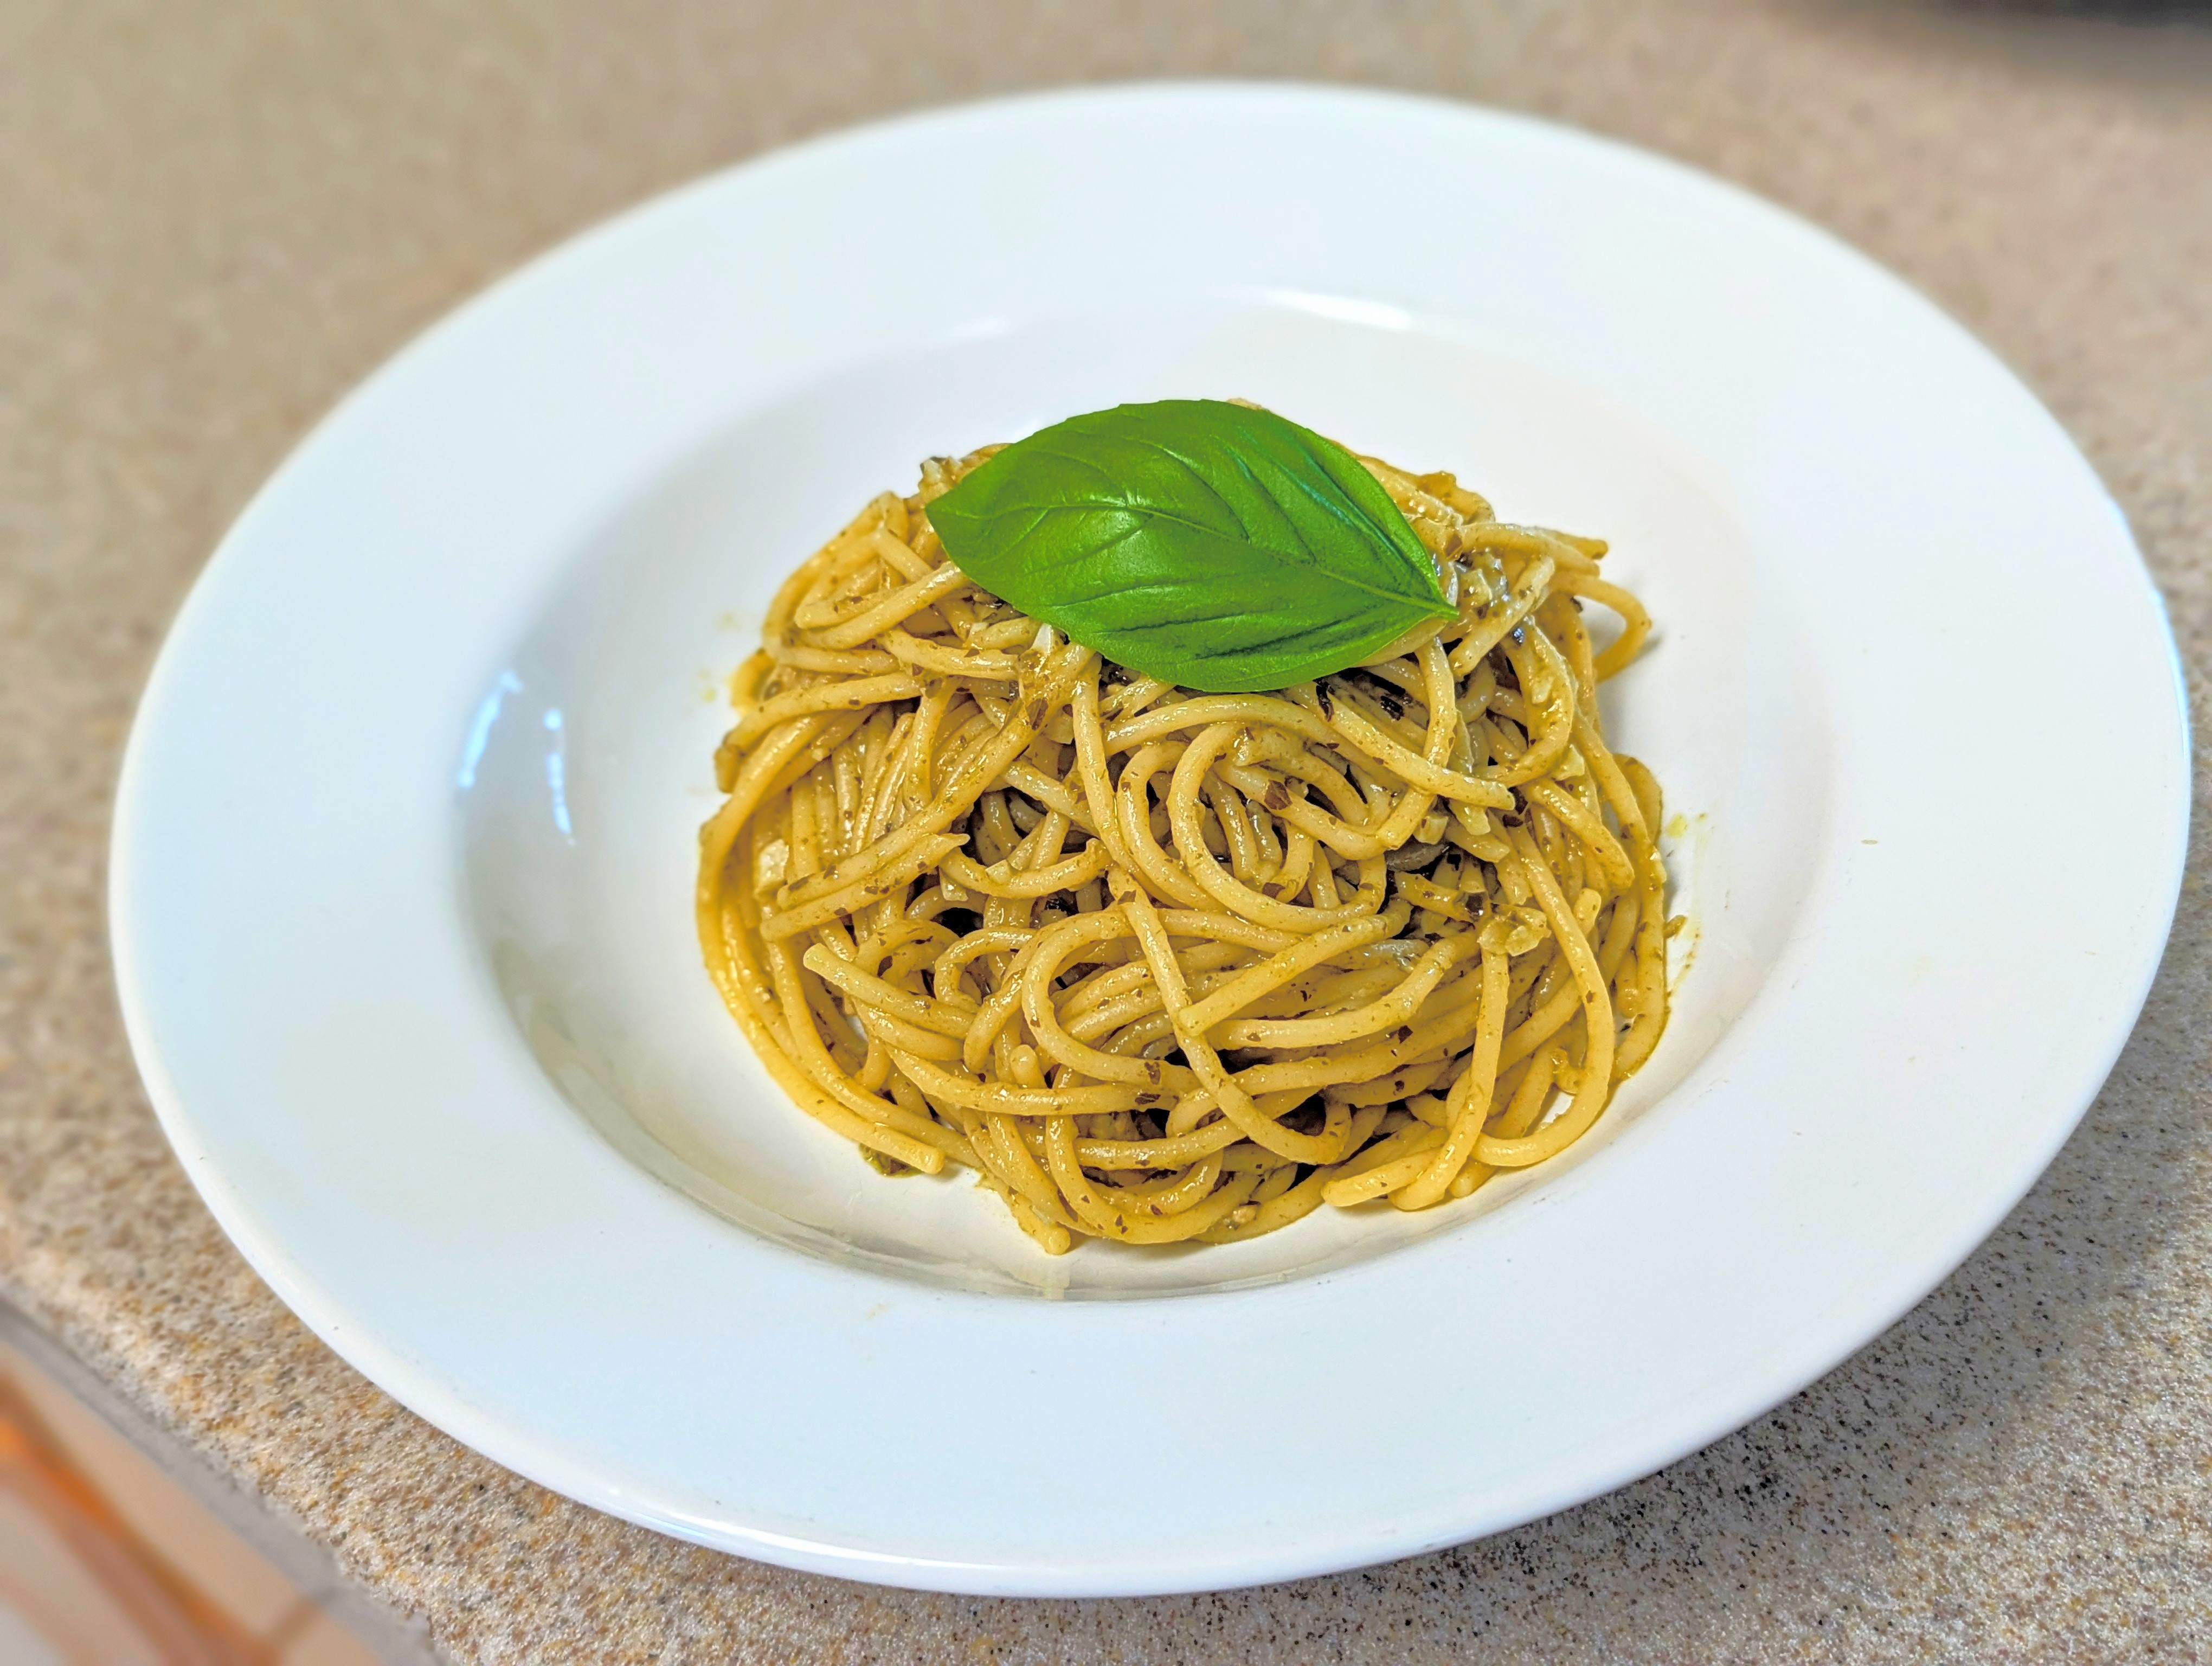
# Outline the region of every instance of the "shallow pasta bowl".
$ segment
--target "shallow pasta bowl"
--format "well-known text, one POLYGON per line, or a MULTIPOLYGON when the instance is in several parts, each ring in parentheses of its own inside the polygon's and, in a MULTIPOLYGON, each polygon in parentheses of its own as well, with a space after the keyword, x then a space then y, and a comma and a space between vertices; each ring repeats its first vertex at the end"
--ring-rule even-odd
POLYGON ((254 1267, 330 1345, 425 1418, 546 1486, 659 1529, 787 1566, 947 1590, 1078 1595, 1211 1588, 1328 1571, 1457 1541, 1574 1503, 1690 1451, 1788 1395, 1879 1331, 1948 1273, 2016 1201, 2080 1117, 2128 1034, 2171 920, 2185 828, 2185 720, 2163 614, 2118 514, 2057 425, 1988 353, 1897 281, 1801 222, 1673 164, 1542 125, 1449 105, 1343 90, 1183 85, 1024 99, 903 120, 792 149, 662 198, 554 252, 454 314, 347 399, 278 472, 217 551, 164 649, 131 743, 115 830, 112 921, 125 1014, 152 1098, 190 1175, 254 1267), (878 1177, 784 1099, 750 1055, 699 965, 687 901, 728 672, 779 578, 877 490, 909 487, 916 464, 1121 399, 1247 396, 1372 453, 1458 472, 1507 515, 1604 536, 1660 630, 1607 696, 1607 726, 1665 782, 1682 940, 1673 1022, 1656 1055, 1571 1155, 1432 1212, 1333 1211, 1249 1244, 1046 1258, 971 1184, 878 1177), (2051 885, 2044 840, 2054 757, 2099 757, 2106 847, 2095 888, 2051 885), (2094 598, 2106 702, 2045 698, 2094 598))

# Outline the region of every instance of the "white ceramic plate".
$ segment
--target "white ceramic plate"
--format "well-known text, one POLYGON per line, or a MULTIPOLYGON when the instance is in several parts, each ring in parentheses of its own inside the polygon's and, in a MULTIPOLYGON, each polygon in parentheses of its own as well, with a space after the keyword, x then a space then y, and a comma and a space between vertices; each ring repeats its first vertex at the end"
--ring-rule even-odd
POLYGON ((1834 1365, 1948 1274, 2028 1187, 2094 1096, 2135 1018, 2169 923, 2185 830, 2185 716, 2164 616, 2115 508, 2055 423, 1990 356, 1904 286, 1818 231, 1715 181, 1613 144, 1480 110, 1344 90, 1185 85, 1018 100, 900 121, 792 149, 666 197, 543 258, 432 331, 340 407, 276 476, 217 552, 164 650, 130 746, 112 854, 114 939, 130 1033, 165 1128, 212 1209, 264 1278, 334 1347, 408 1406, 505 1464, 607 1511, 753 1557, 866 1579, 968 1591, 1100 1595, 1224 1586, 1338 1569, 1467 1539, 1572 1504, 1710 1442, 1834 1365), (1508 514, 1602 534, 1661 623, 1653 648, 1611 691, 1608 719, 1670 790, 1673 861, 1693 950, 1662 1048, 1572 1158, 1427 1215, 1329 1212, 1249 1246, 1044 1258, 964 1181, 880 1180, 769 1085, 699 967, 687 897, 722 715, 713 697, 779 577, 877 489, 909 487, 917 462, 1120 399, 1248 395, 1368 451, 1462 472, 1508 514), (2054 762, 2095 758, 2099 849, 2062 853, 2045 830, 2080 777, 2054 762), (2104 696, 2068 694, 2086 657, 2104 696))

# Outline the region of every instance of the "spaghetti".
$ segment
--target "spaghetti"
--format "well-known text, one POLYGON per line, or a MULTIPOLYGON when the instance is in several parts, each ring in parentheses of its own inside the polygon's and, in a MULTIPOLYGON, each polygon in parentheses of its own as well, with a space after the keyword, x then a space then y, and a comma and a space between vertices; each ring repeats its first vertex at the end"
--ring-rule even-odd
POLYGON ((885 1174, 969 1167, 1049 1253, 1086 1236, 1131 1243, 1242 1240, 1285 1226, 1324 1203, 1425 1208, 1556 1155, 1581 1137, 1658 1041, 1668 1012, 1660 791, 1648 769, 1605 744, 1595 690, 1635 655, 1650 625, 1636 598, 1599 575, 1603 543, 1495 520, 1486 502, 1444 473, 1413 476, 1364 458, 1439 566, 1458 617, 1419 627, 1368 666, 1271 694, 1197 695, 1120 668, 969 583, 930 530, 927 505, 994 453, 926 463, 916 496, 880 496, 784 584, 731 691, 738 715, 714 760, 726 802, 702 830, 696 918, 707 964, 731 1011, 781 1085, 885 1174), (1583 621, 1585 600, 1618 614, 1624 629, 1601 648, 1583 621))

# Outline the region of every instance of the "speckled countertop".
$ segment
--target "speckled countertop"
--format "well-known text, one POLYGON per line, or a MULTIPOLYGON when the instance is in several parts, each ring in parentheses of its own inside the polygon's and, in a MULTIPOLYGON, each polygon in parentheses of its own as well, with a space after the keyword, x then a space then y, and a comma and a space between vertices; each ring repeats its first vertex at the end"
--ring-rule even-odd
POLYGON ((138 1411, 332 1548, 345 1572, 466 1662, 1621 1661, 2204 1659, 2212 1651, 2212 907, 2203 816, 2174 939, 2142 1023, 2080 1134, 1990 1243, 1897 1328, 1806 1394, 1703 1453, 1606 1499, 1476 1546, 1364 1572, 1256 1591, 1146 1602, 1026 1603, 914 1596, 789 1574, 678 1545, 550 1496, 464 1450, 394 1406, 311 1338, 229 1250, 173 1161, 143 1100, 119 1030, 104 947, 103 852, 111 789, 131 709, 162 629, 223 526, 310 421, 410 334, 501 271, 637 197, 776 143, 890 110, 1075 79, 1198 72, 1364 79, 1527 107, 1657 148, 1742 182, 1825 223, 1918 283, 2016 366, 2078 438, 2128 511, 2169 601, 2200 710, 2212 656, 2212 21, 2182 6, 2112 6, 2106 15, 1869 3, 835 3, 231 4, 0 0, 0 1290, 138 1411))

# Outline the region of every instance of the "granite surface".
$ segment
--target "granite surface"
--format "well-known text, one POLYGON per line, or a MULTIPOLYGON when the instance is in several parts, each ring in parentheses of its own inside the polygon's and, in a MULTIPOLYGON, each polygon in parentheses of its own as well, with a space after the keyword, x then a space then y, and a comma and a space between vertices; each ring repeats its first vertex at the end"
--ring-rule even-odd
MULTIPOLYGON (((1261 1590, 1149 1602, 1013 1602, 914 1596, 789 1574, 678 1545, 556 1499, 468 1453, 394 1406, 313 1340, 240 1262, 197 1201, 148 1112, 118 1027, 103 942, 104 826, 127 719, 163 627, 220 532, 306 424, 410 334, 499 271, 640 195, 786 140, 891 110, 1069 80, 1199 72, 1369 80, 1527 107, 1654 147, 1742 182, 1819 220, 1899 270, 1987 339, 2052 404, 2124 503, 2167 598, 2199 703, 2212 661, 2212 20, 2186 6, 2106 11, 1795 3, 850 3, 235 4, 0 0, 0 1288, 141 1411, 331 1546, 346 1572, 467 1662, 1595 1661, 2205 1659, 2212 1657, 2212 990, 2204 817, 2166 963, 2134 1037, 2077 1137, 1990 1243, 1902 1323, 1812 1389, 1707 1450, 1607 1498, 1479 1545, 1364 1572, 1261 1590)), ((2076 784, 2067 824, 2094 884, 2094 777, 2076 784)), ((2094 611, 2065 695, 2094 698, 2094 611)))

